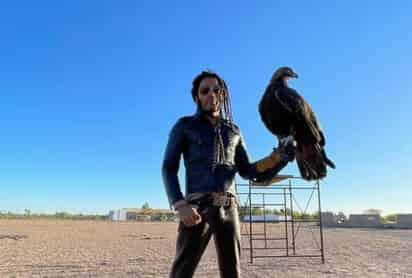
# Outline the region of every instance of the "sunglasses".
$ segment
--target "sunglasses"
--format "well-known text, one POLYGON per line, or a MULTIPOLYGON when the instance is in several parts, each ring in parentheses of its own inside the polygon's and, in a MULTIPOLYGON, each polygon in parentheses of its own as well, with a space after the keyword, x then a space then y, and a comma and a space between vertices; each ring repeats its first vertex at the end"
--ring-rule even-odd
POLYGON ((221 94, 223 93, 223 89, 221 87, 217 86, 212 88, 205 87, 200 89, 199 92, 200 94, 205 96, 206 95, 210 92, 212 92, 216 95, 221 94))

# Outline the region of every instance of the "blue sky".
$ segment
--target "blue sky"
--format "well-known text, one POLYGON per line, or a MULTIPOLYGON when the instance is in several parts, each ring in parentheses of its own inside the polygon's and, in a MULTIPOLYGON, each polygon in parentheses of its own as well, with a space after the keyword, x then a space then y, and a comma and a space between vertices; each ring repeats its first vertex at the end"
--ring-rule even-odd
MULTIPOLYGON (((26 208, 36 212, 64 211, 90 213, 105 213, 112 208, 139 207, 147 200, 152 207, 168 207, 160 173, 161 160, 169 131, 178 117, 192 114, 195 108, 189 93, 192 78, 206 67, 220 73, 227 81, 231 95, 235 121, 242 129, 252 160, 268 154, 277 143, 260 121, 256 106, 274 70, 281 65, 291 65, 301 78, 290 82, 312 105, 322 124, 327 138, 327 153, 338 165, 322 183, 323 210, 358 212, 371 208, 380 208, 384 213, 412 212, 412 183, 410 179, 412 150, 411 111, 412 102, 411 59, 412 40, 411 23, 412 2, 400 1, 390 4, 386 1, 315 1, 295 3, 272 1, 195 2, 125 1, 39 1, 35 2, 7 2, 0 10, 0 75, 0 156, 0 210, 22 212, 26 208)), ((285 168, 284 173, 298 174, 296 164, 285 168)))

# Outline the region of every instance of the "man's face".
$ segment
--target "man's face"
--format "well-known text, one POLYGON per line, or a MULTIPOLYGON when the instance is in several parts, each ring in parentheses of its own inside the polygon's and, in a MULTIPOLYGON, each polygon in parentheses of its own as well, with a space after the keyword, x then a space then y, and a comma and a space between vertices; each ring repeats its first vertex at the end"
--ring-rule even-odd
POLYGON ((199 88, 197 94, 197 102, 201 107, 203 111, 206 111, 212 114, 212 116, 219 116, 221 104, 223 100, 223 89, 219 84, 217 78, 208 77, 203 79, 200 83, 199 88))

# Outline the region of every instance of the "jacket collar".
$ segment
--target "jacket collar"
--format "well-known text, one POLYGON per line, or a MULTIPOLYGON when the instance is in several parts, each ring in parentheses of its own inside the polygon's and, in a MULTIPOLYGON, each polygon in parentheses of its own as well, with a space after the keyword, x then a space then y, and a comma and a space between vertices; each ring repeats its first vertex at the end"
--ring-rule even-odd
MULTIPOLYGON (((205 114, 198 108, 196 111, 196 112, 193 116, 195 119, 203 122, 203 121, 209 124, 210 125, 212 125, 208 119, 207 119, 205 114)), ((219 120, 219 125, 220 125, 224 122, 221 116, 219 120)))

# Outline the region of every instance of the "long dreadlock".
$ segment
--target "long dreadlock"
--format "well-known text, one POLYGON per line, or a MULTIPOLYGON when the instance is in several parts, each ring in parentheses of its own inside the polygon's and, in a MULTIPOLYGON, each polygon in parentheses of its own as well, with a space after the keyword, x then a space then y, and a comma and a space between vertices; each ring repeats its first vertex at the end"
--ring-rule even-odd
POLYGON ((225 119, 232 123, 233 121, 231 102, 229 93, 228 88, 225 81, 216 73, 209 70, 205 71, 203 71, 198 75, 196 76, 192 82, 192 88, 191 92, 193 100, 196 102, 196 99, 200 83, 205 78, 216 78, 223 91, 223 104, 221 107, 221 116, 225 119))

